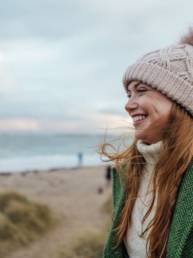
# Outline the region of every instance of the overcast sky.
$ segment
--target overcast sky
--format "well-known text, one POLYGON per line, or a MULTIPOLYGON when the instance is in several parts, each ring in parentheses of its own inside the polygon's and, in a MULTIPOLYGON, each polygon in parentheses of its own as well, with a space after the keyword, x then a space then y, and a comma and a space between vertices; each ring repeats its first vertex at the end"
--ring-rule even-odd
POLYGON ((193 0, 171 0, 146 0, 140 1, 122 0, 116 1, 108 0, 7 0, 1 3, 0 16, 0 130, 8 130, 53 131, 77 133, 87 133, 104 132, 105 128, 115 129, 126 127, 130 120, 124 109, 126 98, 121 81, 125 69, 140 56, 146 52, 175 43, 193 24, 192 12, 193 8, 193 0))

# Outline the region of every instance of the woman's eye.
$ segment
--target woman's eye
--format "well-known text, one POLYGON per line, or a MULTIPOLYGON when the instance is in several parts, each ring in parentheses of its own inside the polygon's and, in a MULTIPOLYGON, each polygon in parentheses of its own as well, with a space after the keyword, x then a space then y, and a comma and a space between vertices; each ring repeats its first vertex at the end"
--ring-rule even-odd
MULTIPOLYGON (((139 92, 139 95, 141 95, 148 90, 144 88, 140 88, 142 89, 137 89, 133 94, 133 95, 137 95, 139 92)), ((132 94, 129 92, 127 92, 127 97, 130 98, 131 98, 132 94)))
POLYGON ((145 92, 147 90, 145 89, 139 89, 136 91, 141 92, 145 92))
POLYGON ((144 89, 138 89, 137 92, 142 93, 146 92, 148 90, 144 89))

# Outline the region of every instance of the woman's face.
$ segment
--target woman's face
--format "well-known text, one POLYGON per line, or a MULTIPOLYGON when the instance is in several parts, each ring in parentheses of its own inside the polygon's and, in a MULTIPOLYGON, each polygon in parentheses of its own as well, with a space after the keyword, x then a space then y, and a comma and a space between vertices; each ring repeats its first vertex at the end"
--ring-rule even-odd
POLYGON ((128 101, 125 107, 126 110, 132 118, 135 129, 135 138, 140 139, 144 142, 148 144, 154 143, 158 141, 162 140, 163 131, 166 130, 168 121, 172 106, 172 101, 158 91, 143 83, 138 81, 133 81, 127 86, 128 101))

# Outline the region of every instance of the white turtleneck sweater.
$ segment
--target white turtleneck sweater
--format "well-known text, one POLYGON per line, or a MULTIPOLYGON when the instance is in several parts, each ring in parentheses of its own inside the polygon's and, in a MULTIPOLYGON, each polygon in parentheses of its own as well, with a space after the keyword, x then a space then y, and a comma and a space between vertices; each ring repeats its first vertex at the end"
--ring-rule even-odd
POLYGON ((147 226, 155 214, 154 208, 142 226, 142 220, 148 209, 152 199, 151 185, 151 181, 155 166, 155 165, 159 158, 160 153, 162 146, 162 142, 160 141, 156 143, 149 145, 145 144, 140 140, 138 140, 136 145, 138 150, 143 156, 146 162, 145 166, 143 171, 137 199, 136 199, 132 213, 132 218, 131 226, 127 232, 126 236, 124 240, 126 248, 130 258, 147 258, 146 251, 146 237, 142 238, 139 236, 147 226))

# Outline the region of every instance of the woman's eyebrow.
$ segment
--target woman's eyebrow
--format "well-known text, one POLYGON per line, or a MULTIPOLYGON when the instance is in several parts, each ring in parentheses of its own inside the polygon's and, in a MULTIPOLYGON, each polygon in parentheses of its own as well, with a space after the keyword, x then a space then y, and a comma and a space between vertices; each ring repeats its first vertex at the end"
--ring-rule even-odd
MULTIPOLYGON (((135 82, 137 83, 133 86, 135 90, 141 83, 139 80, 139 82, 135 82)), ((128 83, 127 90, 128 91, 130 91, 129 86, 129 85, 128 83)))

